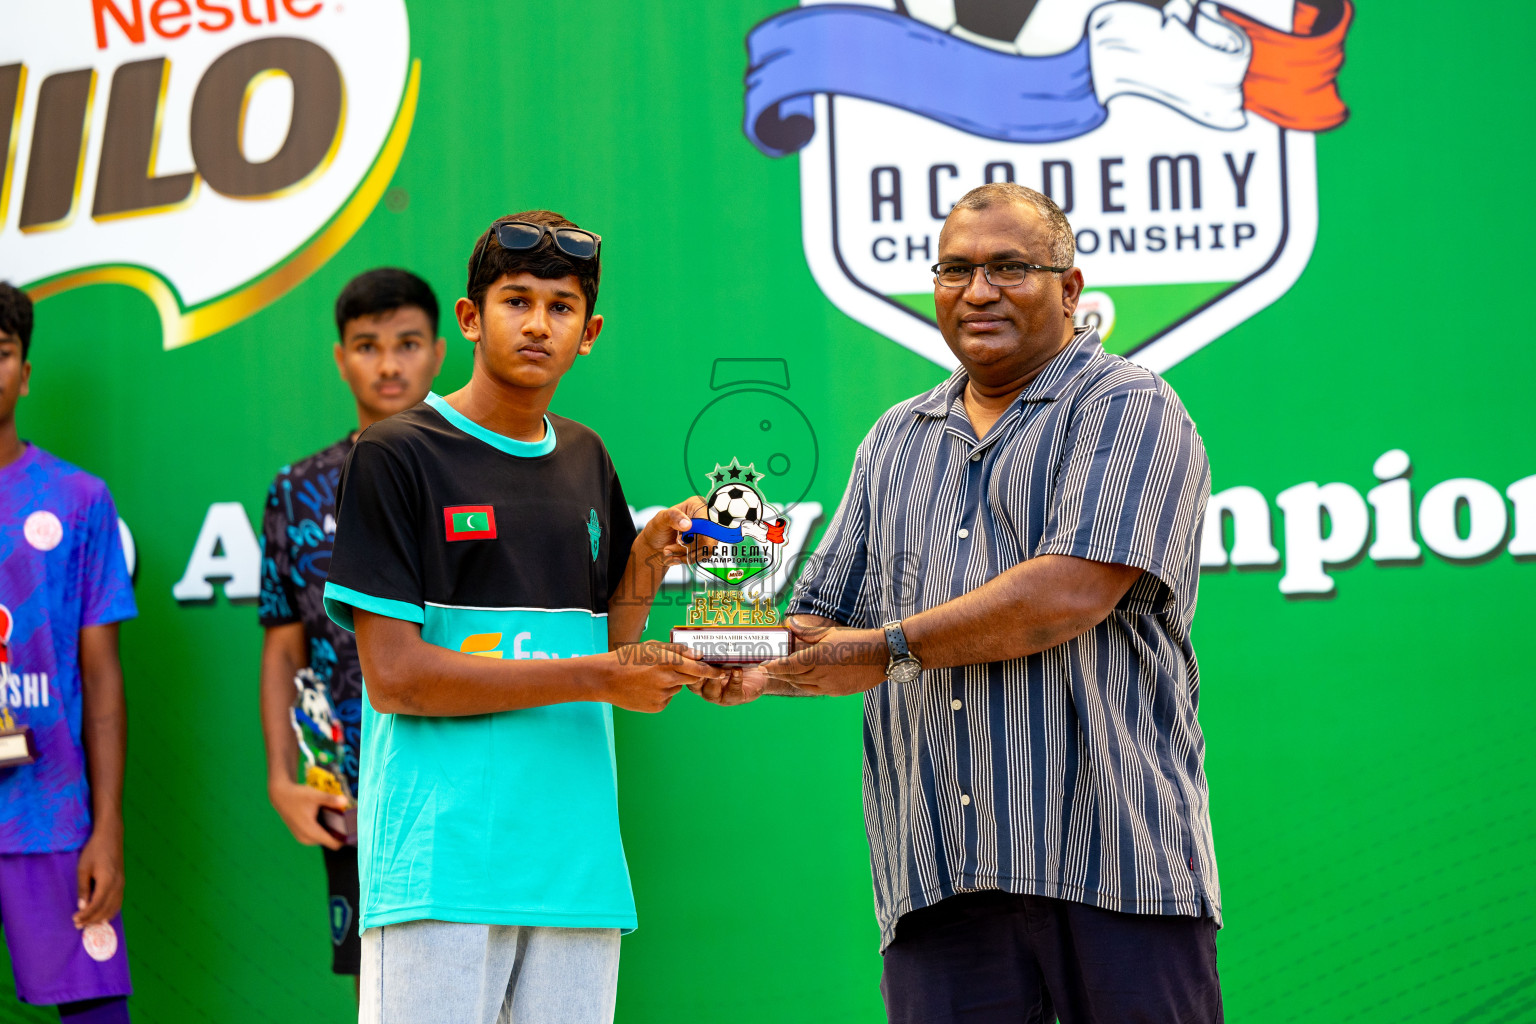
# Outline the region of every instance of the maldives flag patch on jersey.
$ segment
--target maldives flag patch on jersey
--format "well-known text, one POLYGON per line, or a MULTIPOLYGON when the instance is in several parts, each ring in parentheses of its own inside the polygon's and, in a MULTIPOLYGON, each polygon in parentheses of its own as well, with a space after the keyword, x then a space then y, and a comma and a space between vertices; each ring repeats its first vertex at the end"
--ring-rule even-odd
POLYGON ((445 536, 448 542, 481 539, 495 539, 497 535, 493 505, 461 505, 444 507, 445 536))

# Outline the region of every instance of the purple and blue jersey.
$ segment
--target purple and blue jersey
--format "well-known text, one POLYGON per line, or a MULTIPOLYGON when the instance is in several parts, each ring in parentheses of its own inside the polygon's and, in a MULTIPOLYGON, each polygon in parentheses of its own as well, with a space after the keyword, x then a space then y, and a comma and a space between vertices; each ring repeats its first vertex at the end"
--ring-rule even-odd
POLYGON ((91 832, 90 798, 82 738, 82 685, 79 660, 80 629, 129 619, 137 615, 114 504, 105 482, 28 443, 22 458, 0 470, 0 703, 18 724, 32 729, 39 751, 36 763, 0 769, 0 854, 65 852, 83 847, 91 832))

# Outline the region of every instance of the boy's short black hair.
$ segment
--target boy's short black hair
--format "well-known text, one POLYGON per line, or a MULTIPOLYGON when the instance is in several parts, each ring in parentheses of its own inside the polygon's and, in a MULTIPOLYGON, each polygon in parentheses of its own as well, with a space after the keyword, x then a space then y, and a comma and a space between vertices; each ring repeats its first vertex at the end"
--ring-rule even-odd
POLYGON ((344 337, 345 324, 353 319, 386 313, 408 306, 420 307, 431 323, 433 335, 438 334, 439 308, 437 300, 428 282, 404 269, 385 267, 364 272, 351 280, 342 290, 336 301, 335 316, 339 336, 344 337))
POLYGON ((27 360, 34 323, 33 303, 27 294, 6 282, 0 281, 0 333, 14 335, 20 340, 23 361, 27 360))
POLYGON ((510 221, 520 221, 553 227, 581 227, 560 214, 547 210, 532 210, 500 217, 480 236, 470 256, 467 296, 479 309, 484 310, 484 299, 489 287, 505 275, 526 272, 543 279, 556 279, 567 276, 576 276, 587 301, 586 319, 593 315, 597 299, 600 273, 600 257, 588 261, 571 258, 555 247, 552 236, 545 235, 538 249, 514 252, 504 249, 493 237, 495 226, 510 221))

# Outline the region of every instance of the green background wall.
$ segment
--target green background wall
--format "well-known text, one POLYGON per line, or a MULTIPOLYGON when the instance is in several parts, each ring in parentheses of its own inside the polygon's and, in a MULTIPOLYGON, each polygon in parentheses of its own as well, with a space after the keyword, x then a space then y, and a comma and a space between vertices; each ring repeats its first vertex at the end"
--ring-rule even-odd
MULTIPOLYGON (((138 619, 122 632, 130 707, 126 919, 140 1021, 346 1020, 354 1008, 351 982, 329 976, 320 855, 296 845, 267 804, 256 705, 258 634, 253 603, 178 604, 171 596, 209 503, 240 499, 254 519, 275 469, 339 437, 352 426, 350 400, 330 361, 332 298, 353 273, 388 262, 417 270, 451 304, 473 239, 492 217, 521 207, 554 207, 604 234, 607 331, 562 387, 554 406, 605 436, 637 506, 672 501, 684 492, 679 453, 688 424, 710 398, 708 364, 689 354, 787 357, 795 401, 814 423, 822 458, 809 498, 835 506, 857 441, 884 408, 942 379, 942 371, 839 313, 812 282, 800 245, 798 160, 766 160, 740 134, 744 35, 783 1, 687 4, 590 0, 536 6, 411 0, 411 54, 422 61, 421 109, 390 194, 343 252, 277 304, 209 340, 163 352, 154 307, 129 289, 98 285, 39 304, 32 394, 19 409, 23 435, 108 480, 139 542, 138 619)), ((1533 751, 1532 567, 1504 553, 1470 566, 1426 553, 1421 564, 1385 567, 1365 559, 1339 570, 1333 599, 1292 601, 1277 592, 1278 570, 1207 572, 1195 625, 1215 829, 1227 917, 1219 954, 1229 1019, 1242 1024, 1343 1020, 1475 1024, 1536 1020, 1536 755, 1533 751)), ((1536 226, 1526 177, 1536 149, 1522 41, 1536 31, 1536 10, 1507 0, 1457 10, 1417 0, 1361 5, 1340 83, 1353 117, 1317 141, 1321 228, 1308 270, 1284 298, 1168 372, 1210 449, 1215 488, 1251 484, 1269 497, 1302 480, 1373 486, 1372 460, 1399 446, 1413 455, 1415 492, 1448 477, 1475 476, 1499 487, 1536 472, 1536 361, 1525 316, 1536 226)), ((879 963, 859 799, 860 709, 856 700, 773 701, 722 711, 685 695, 660 717, 617 713, 623 821, 643 927, 625 941, 618 1016, 621 1022, 879 1021, 879 963)), ((451 335, 438 391, 456 389, 469 374, 469 343, 451 335)), ((56 1019, 11 1003, 9 971, 0 971, 0 1021, 56 1019)))

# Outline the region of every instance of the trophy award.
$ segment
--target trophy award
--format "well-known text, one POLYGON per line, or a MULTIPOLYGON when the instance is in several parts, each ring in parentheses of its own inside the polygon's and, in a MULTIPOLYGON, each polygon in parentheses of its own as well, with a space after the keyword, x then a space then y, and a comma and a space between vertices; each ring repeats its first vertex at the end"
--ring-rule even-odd
MULTIPOLYGON (((7 707, 0 707, 0 769, 35 763, 37 757, 36 743, 30 728, 17 725, 7 707)), ((0 687, 7 681, 7 674, 0 671, 0 687)))
POLYGON ((302 781, 308 786, 329 794, 343 796, 350 802, 345 812, 329 808, 321 808, 320 824, 335 837, 351 845, 357 842, 356 804, 342 767, 346 751, 343 727, 335 715, 324 685, 311 668, 300 669, 293 680, 296 690, 295 702, 290 711, 290 720, 298 741, 302 764, 302 781))
MULTIPOLYGON (((14 720, 8 707, 0 706, 0 769, 34 763, 37 758, 36 741, 29 727, 18 725, 14 720)), ((10 688, 11 673, 10 669, 11 653, 10 645, 13 623, 10 612, 4 605, 0 605, 0 701, 5 700, 10 688)))
POLYGON ((712 487, 706 499, 706 518, 694 518, 692 530, 683 537, 685 543, 698 538, 708 542, 710 547, 691 565, 696 585, 688 604, 685 625, 672 628, 671 641, 689 646, 706 662, 722 667, 751 665, 789 655, 792 636, 780 619, 771 589, 763 586, 771 580, 782 557, 788 520, 764 499, 761 489, 762 474, 733 458, 728 466, 717 464, 709 477, 712 487))

